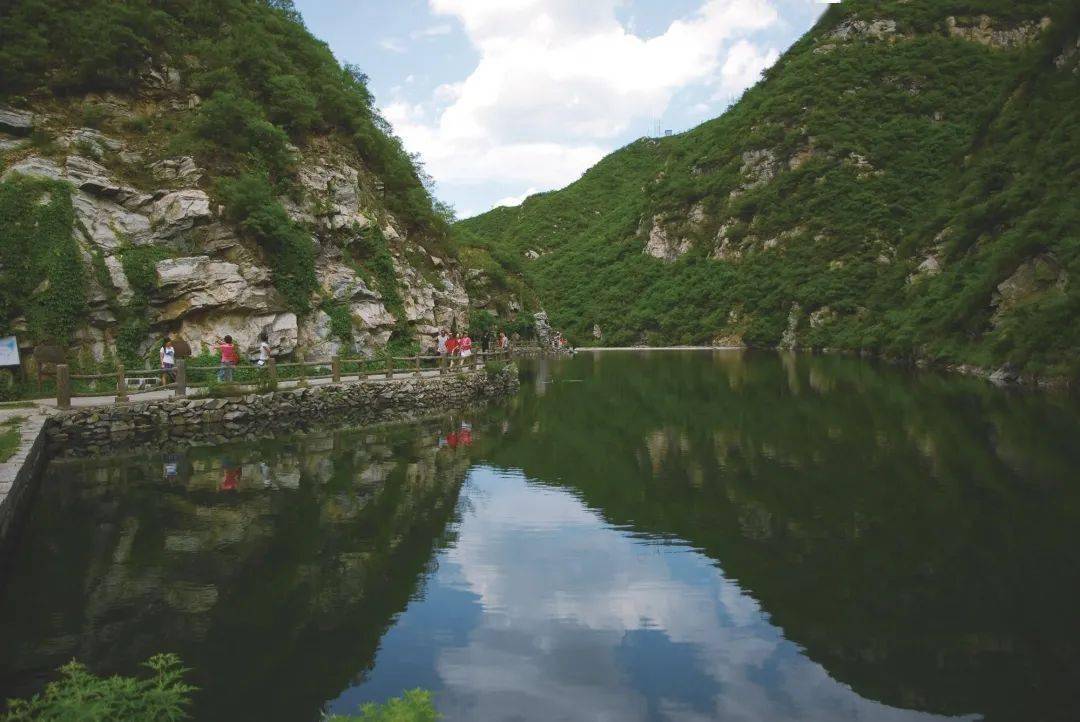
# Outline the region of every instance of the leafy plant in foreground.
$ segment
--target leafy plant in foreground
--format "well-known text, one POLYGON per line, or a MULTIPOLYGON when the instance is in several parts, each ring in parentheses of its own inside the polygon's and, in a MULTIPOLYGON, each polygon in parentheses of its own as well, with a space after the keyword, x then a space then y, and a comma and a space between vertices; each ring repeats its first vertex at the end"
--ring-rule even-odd
POLYGON ((187 709, 190 705, 190 695, 196 688, 183 682, 184 669, 176 654, 157 654, 143 664, 154 673, 146 679, 117 676, 104 678, 91 674, 83 664, 73 661, 60 668, 61 678, 47 685, 44 692, 27 700, 10 700, 5 722, 112 722, 118 720, 129 722, 171 722, 188 718, 187 709))

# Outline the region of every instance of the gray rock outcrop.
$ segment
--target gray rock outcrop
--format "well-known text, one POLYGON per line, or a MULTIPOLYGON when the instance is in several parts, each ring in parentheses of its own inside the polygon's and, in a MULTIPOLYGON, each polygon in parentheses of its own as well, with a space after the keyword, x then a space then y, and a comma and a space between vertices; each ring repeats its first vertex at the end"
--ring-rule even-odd
MULTIPOLYGON (((467 323, 470 301, 459 266, 454 260, 434 257, 411 239, 382 205, 380 181, 324 143, 310 158, 297 149, 299 193, 280 199, 291 218, 309 233, 316 252, 316 276, 320 290, 311 298, 312 312, 298 317, 275 287, 266 252, 222 219, 207 190, 212 180, 191 156, 148 158, 146 148, 132 149, 123 139, 94 129, 55 127, 55 121, 27 111, 0 106, 0 132, 12 136, 6 147, 13 147, 44 122, 57 143, 45 153, 19 154, 0 174, 4 180, 19 175, 70 183, 76 219, 74 232, 87 268, 89 309, 83 326, 75 330, 76 343, 99 359, 115 351, 119 324, 139 292, 125 273, 124 257, 132 248, 153 247, 160 249, 145 310, 136 311, 150 324, 139 350, 145 353, 162 334, 183 337, 198 354, 218 336, 232 334, 245 354, 256 350, 260 333, 268 333, 278 354, 302 348, 309 357, 336 353, 370 355, 386 344, 402 323, 428 347, 439 328, 467 323), (351 247, 375 228, 382 233, 394 262, 396 290, 404 308, 400 318, 388 308, 383 292, 374 286, 351 247), (347 344, 337 337, 324 303, 343 306, 351 322, 352 340, 347 344), (141 179, 137 188, 127 179, 141 179)), ((172 69, 146 67, 147 99, 168 94, 178 81, 172 69)), ((106 101, 113 117, 132 117, 136 111, 130 100, 110 95, 106 101)))
POLYGON ((1043 31, 1052 25, 1051 19, 1047 17, 1038 22, 1032 22, 1015 25, 1003 25, 987 14, 977 17, 977 22, 968 22, 952 17, 947 18, 946 26, 950 36, 976 42, 995 49, 1008 50, 1029 45, 1035 41, 1043 31))
POLYGON ((672 238, 664 225, 665 219, 660 215, 653 217, 653 225, 642 253, 670 263, 677 260, 692 249, 692 242, 687 238, 672 238))

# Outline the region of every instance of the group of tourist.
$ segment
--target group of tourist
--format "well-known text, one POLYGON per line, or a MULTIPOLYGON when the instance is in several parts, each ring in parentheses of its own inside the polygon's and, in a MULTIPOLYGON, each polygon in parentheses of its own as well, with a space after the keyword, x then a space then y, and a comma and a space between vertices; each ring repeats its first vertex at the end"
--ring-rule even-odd
POLYGON ((472 356, 472 340, 468 333, 449 333, 443 328, 436 337, 436 350, 441 360, 446 360, 451 367, 460 364, 464 364, 466 359, 472 356))
MULTIPOLYGON (((219 354, 219 368, 217 377, 220 382, 233 382, 235 368, 239 363, 239 352, 231 334, 216 338, 211 348, 219 354)), ((162 374, 162 384, 166 385, 175 378, 176 350, 173 339, 165 337, 159 350, 159 361, 162 374)), ((255 361, 256 365, 262 367, 268 363, 272 355, 272 351, 267 332, 262 332, 259 336, 259 348, 258 355, 255 361)))
MULTIPOLYGON (((436 337, 437 354, 448 362, 450 366, 465 365, 468 358, 472 356, 473 341, 468 333, 449 333, 443 328, 436 337)), ((233 382, 234 370, 239 363, 239 350, 231 335, 216 338, 211 348, 221 356, 218 377, 219 382, 233 382)), ((165 337, 159 350, 159 360, 162 377, 162 384, 166 385, 175 378, 176 350, 173 339, 165 337)), ((255 362, 257 366, 264 367, 272 358, 272 351, 267 332, 262 332, 259 337, 259 351, 255 362)), ((501 329, 494 341, 501 352, 509 349, 509 339, 501 329)), ((486 352, 490 349, 493 338, 488 332, 482 338, 482 349, 486 352)))
MULTIPOLYGON (((449 333, 446 329, 441 329, 436 338, 436 351, 440 358, 447 361, 451 367, 466 364, 464 360, 472 356, 473 341, 469 333, 449 333)), ((500 331, 495 342, 499 351, 506 351, 509 347, 509 340, 505 333, 500 331)), ((490 350, 493 339, 490 333, 485 333, 481 338, 481 350, 486 353, 490 350)))

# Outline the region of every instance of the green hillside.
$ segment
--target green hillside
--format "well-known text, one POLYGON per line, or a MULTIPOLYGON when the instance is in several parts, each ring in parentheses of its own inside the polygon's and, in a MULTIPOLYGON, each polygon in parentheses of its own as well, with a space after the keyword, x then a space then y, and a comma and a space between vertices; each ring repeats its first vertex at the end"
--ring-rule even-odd
POLYGON ((562 191, 532 196, 519 208, 501 208, 454 226, 462 254, 506 291, 525 284, 575 343, 605 345, 715 343, 845 349, 991 368, 1009 362, 1032 374, 1080 376, 1080 112, 1080 4, 1073 0, 1010 2, 1003 0, 846 1, 829 9, 820 21, 726 114, 675 138, 639 140, 605 159, 562 191))

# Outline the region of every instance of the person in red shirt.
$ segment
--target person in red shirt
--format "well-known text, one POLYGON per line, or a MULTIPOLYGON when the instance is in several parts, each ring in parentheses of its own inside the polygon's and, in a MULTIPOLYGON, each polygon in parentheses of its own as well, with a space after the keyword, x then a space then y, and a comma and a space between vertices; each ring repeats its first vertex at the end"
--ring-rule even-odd
POLYGON ((222 339, 218 339, 214 348, 220 352, 220 363, 221 367, 218 372, 218 380, 222 382, 231 382, 233 379, 234 369, 239 360, 239 356, 231 335, 227 335, 222 339))
POLYGON ((449 366, 454 366, 454 358, 457 352, 458 344, 458 339, 457 334, 451 333, 445 344, 447 357, 449 358, 449 366))
POLYGON ((458 343, 459 354, 462 359, 461 363, 463 366, 468 364, 467 360, 472 354, 472 341, 470 336, 466 332, 460 339, 458 343))
POLYGON ((219 491, 237 491, 242 474, 242 467, 228 459, 224 459, 222 463, 223 469, 223 477, 219 487, 219 491))

